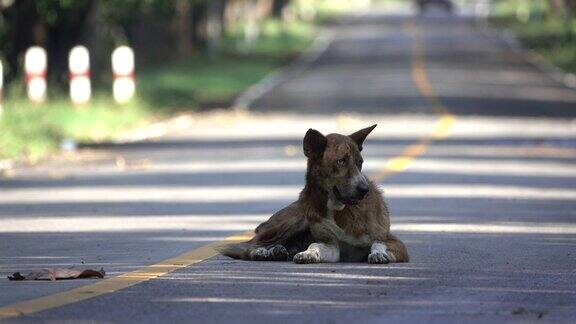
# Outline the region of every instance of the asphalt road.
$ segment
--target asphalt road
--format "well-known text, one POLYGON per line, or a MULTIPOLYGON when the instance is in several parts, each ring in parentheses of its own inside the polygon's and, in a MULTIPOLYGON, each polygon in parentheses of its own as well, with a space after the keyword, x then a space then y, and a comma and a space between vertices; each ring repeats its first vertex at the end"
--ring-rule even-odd
MULTIPOLYGON (((525 61, 494 34, 476 28, 471 20, 455 17, 412 18, 405 15, 387 15, 376 11, 344 19, 326 28, 332 42, 314 63, 289 77, 253 104, 250 113, 217 112, 183 117, 163 127, 167 134, 152 141, 84 148, 79 154, 66 155, 39 165, 10 169, 0 180, 0 271, 2 275, 44 267, 104 267, 110 277, 138 269, 253 228, 277 209, 294 200, 303 183, 305 163, 300 147, 303 134, 310 126, 325 132, 351 132, 376 122, 379 126, 365 145, 366 173, 379 179, 392 211, 392 230, 407 243, 413 262, 378 266, 354 263, 309 265, 236 261, 217 256, 122 290, 8 320, 12 321, 179 322, 283 323, 478 322, 574 322, 576 315, 576 130, 576 92, 563 86, 525 61), (382 171, 409 146, 436 131, 438 119, 438 101, 456 117, 444 135, 428 143, 425 154, 413 157, 407 168, 382 178, 382 171), (424 93, 413 78, 418 46, 423 50, 421 60, 434 93, 424 93)), ((48 282, 12 282, 0 279, 0 307, 96 283, 92 280, 48 282)))

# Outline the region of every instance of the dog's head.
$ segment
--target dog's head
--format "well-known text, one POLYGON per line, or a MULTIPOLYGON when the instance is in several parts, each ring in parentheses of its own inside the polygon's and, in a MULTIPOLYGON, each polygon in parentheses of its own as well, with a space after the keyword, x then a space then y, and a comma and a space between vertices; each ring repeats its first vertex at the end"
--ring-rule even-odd
POLYGON ((362 169, 363 159, 361 153, 362 149, 362 145, 368 134, 378 125, 375 125, 362 129, 348 136, 337 134, 330 134, 326 136, 313 129, 309 129, 306 134, 303 141, 304 153, 308 159, 308 175, 322 187, 328 194, 329 200, 336 204, 335 209, 340 209, 347 205, 352 205, 356 204, 366 196, 369 190, 369 185, 367 179, 362 173, 362 169))

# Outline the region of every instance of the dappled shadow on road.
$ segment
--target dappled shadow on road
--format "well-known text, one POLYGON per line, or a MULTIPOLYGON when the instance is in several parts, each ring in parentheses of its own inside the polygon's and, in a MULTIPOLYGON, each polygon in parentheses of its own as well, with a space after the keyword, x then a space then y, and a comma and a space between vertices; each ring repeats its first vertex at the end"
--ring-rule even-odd
MULTIPOLYGON (((135 321, 153 316, 157 309, 169 309, 169 321, 184 321, 193 317, 214 321, 242 319, 266 322, 281 314, 285 320, 302 321, 328 314, 349 320, 378 322, 382 319, 400 319, 408 312, 427 318, 474 318, 479 315, 502 319, 556 319, 573 312, 571 305, 575 302, 572 249, 576 247, 574 219, 572 151, 563 137, 536 138, 504 137, 474 139, 457 137, 431 146, 428 155, 413 162, 413 168, 382 183, 392 211, 392 230, 407 243, 412 256, 412 263, 375 266, 365 264, 297 265, 290 263, 262 263, 235 261, 219 257, 122 291, 38 314, 43 319, 88 320, 85 309, 108 309, 89 320, 111 321, 135 309, 130 318, 135 321), (113 307, 109 305, 139 305, 143 307, 113 307)), ((256 140, 216 141, 213 147, 202 141, 168 141, 165 151, 162 142, 150 144, 155 149, 160 147, 147 169, 111 170, 59 179, 44 177, 16 178, 5 182, 7 190, 0 200, 0 238, 3 244, 0 272, 5 274, 30 268, 67 265, 102 266, 112 275, 132 270, 250 229, 296 197, 303 181, 304 165, 293 164, 298 158, 284 154, 281 146, 295 142, 281 140, 256 140), (242 159, 255 164, 263 161, 251 155, 223 161, 219 172, 209 165, 211 152, 233 148, 236 143, 242 148, 230 154, 235 157, 244 149, 264 147, 266 162, 267 171, 241 166, 242 159), (280 189, 276 197, 260 196, 280 189), (34 193, 42 189, 50 189, 50 195, 34 193), (200 159, 194 152, 204 151, 200 159)), ((388 140, 374 139, 365 151, 366 161, 381 159, 379 167, 412 139, 388 140), (384 153, 382 147, 396 147, 384 153)), ((120 146, 127 160, 149 151, 147 144, 120 146)), ((34 296, 34 289, 22 289, 21 300, 34 296)), ((1 288, 9 282, 0 280, 1 288)))
MULTIPOLYGON (((531 312, 538 311, 549 313, 551 308, 568 307, 576 297, 575 293, 560 282, 542 287, 535 283, 562 278, 566 270, 555 270, 539 272, 518 270, 505 270, 506 266, 492 268, 493 260, 475 260, 456 251, 444 251, 438 250, 426 256, 416 254, 416 261, 409 265, 370 266, 361 264, 308 266, 263 264, 214 260, 199 267, 178 273, 166 279, 168 286, 179 284, 183 286, 178 297, 156 295, 151 304, 170 304, 173 308, 191 307, 198 311, 203 308, 224 310, 232 306, 236 312, 249 317, 248 312, 255 312, 259 316, 271 316, 279 312, 294 319, 316 316, 321 317, 324 312, 338 312, 346 317, 346 311, 362 309, 371 314, 365 317, 393 316, 408 312, 439 316, 451 314, 464 315, 492 314, 504 317, 512 315, 513 310, 519 307, 527 307, 531 312), (535 309, 518 300, 523 297, 536 295, 547 300, 545 306, 540 305, 535 309), (458 265, 466 263, 480 265, 479 269, 462 268, 458 265), (441 262, 448 262, 452 267, 440 267, 441 262), (447 257, 453 258, 459 254, 459 264, 447 257)), ((416 248, 427 243, 417 243, 408 241, 416 248)), ((439 242, 428 237, 428 242, 439 242)))
MULTIPOLYGON (((219 187, 231 187, 240 190, 249 189, 254 186, 304 186, 304 169, 279 173, 275 171, 266 171, 204 172, 200 173, 192 172, 135 172, 121 176, 115 175, 105 175, 94 177, 89 177, 62 179, 27 179, 17 180, 11 179, 2 182, 6 188, 18 189, 35 188, 79 188, 114 187, 137 187, 141 188, 152 187, 182 188, 194 186, 218 188, 219 187)), ((465 180, 470 183, 509 186, 548 187, 550 181, 554 179, 556 188, 573 188, 576 177, 565 174, 528 174, 524 175, 519 172, 515 174, 480 174, 472 175, 473 171, 468 172, 462 171, 455 174, 449 170, 430 172, 415 170, 409 176, 386 180, 387 185, 417 183, 421 185, 448 184, 459 184, 465 180)), ((571 165, 574 161, 563 161, 565 165, 571 165)), ((100 197, 95 196, 92 202, 97 203, 100 197)), ((0 209, 0 214, 4 213, 0 209)), ((487 164, 493 161, 489 160, 487 164)))
MULTIPOLYGON (((132 209, 131 214, 143 213, 148 214, 170 213, 164 206, 174 203, 176 214, 196 213, 195 205, 202 213, 228 206, 227 210, 236 211, 250 201, 250 206, 276 206, 294 199, 304 182, 305 161, 300 152, 301 141, 289 139, 223 139, 214 141, 198 140, 174 140, 102 145, 107 149, 114 149, 122 159, 120 167, 114 159, 100 163, 101 171, 94 173, 75 172, 52 175, 53 170, 30 177, 25 176, 1 179, 2 188, 15 191, 11 198, 0 199, 0 215, 55 214, 60 210, 64 215, 78 212, 82 215, 112 213, 116 207, 121 215, 132 209), (159 192, 160 201, 150 194, 136 201, 123 201, 119 198, 109 201, 101 196, 107 189, 109 194, 122 188, 132 190, 136 193, 163 188, 180 191, 178 200, 164 197, 163 192, 159 192), (276 196, 260 199, 234 199, 234 195, 255 189, 269 188, 287 188, 287 192, 276 196), (18 195, 39 194, 42 188, 51 189, 60 199, 45 200, 28 198, 19 203, 18 195), (76 188, 87 191, 80 202, 79 196, 66 198, 76 188), (186 188, 203 188, 204 193, 186 192, 186 188), (224 194, 231 195, 211 202, 215 196, 224 194)), ((571 168, 576 159, 576 138, 542 136, 526 137, 452 137, 431 145, 426 156, 416 160, 404 176, 387 179, 384 187, 399 185, 456 185, 462 183, 506 187, 547 188, 552 181, 555 188, 573 189, 576 173, 571 168)), ((390 159, 416 140, 412 138, 388 139, 379 138, 369 139, 364 155, 366 161, 364 171, 368 175, 381 171, 390 159)), ((250 207, 258 212, 263 209, 250 207)))
MULTIPOLYGON (((295 199, 304 182, 305 162, 300 156, 287 156, 282 152, 285 145, 296 145, 297 141, 284 139, 270 140, 237 139, 212 141, 188 140, 147 143, 121 144, 117 146, 129 163, 132 155, 153 150, 155 155, 147 169, 113 169, 89 174, 78 173, 56 177, 20 177, 2 180, 2 187, 7 190, 0 202, 0 221, 6 224, 16 219, 30 221, 45 219, 44 222, 64 222, 53 218, 84 219, 95 223, 99 217, 105 219, 111 218, 156 216, 151 222, 181 215, 177 222, 200 218, 235 214, 240 222, 244 215, 259 215, 264 218, 295 199), (231 161, 211 162, 221 149, 238 158, 231 161), (241 156, 245 149, 255 149, 250 155, 241 156), (42 194, 44 189, 50 189, 50 199, 42 194), (256 156, 268 157, 263 161, 256 156)), ((573 199, 576 174, 572 168, 576 155, 571 148, 576 139, 559 137, 527 138, 516 137, 472 138, 453 137, 431 145, 428 155, 415 161, 410 169, 401 176, 386 179, 382 186, 391 205, 395 221, 406 222, 405 217, 429 216, 441 222, 459 222, 459 217, 471 217, 482 223, 506 220, 508 216, 518 221, 536 221, 544 212, 534 214, 533 210, 547 210, 546 215, 555 216, 551 221, 570 222, 572 215, 569 202, 573 199), (495 204, 508 211, 503 215, 493 208, 495 204), (552 182, 554 191, 547 193, 552 182)), ((382 169, 389 158, 414 139, 377 139, 370 139, 365 152, 365 173, 371 174, 382 169)), ((57 224, 39 232, 59 230, 57 224)), ((243 225, 254 224, 255 219, 242 221, 243 225)))
POLYGON ((152 150, 156 151, 169 150, 201 149, 205 150, 216 149, 241 149, 258 147, 262 149, 282 147, 288 145, 296 145, 300 146, 303 140, 290 137, 288 138, 280 138, 270 139, 262 138, 250 139, 234 138, 212 139, 194 139, 196 140, 184 139, 180 140, 176 139, 156 141, 143 141, 124 143, 82 143, 79 148, 89 148, 93 149, 100 148, 104 149, 109 148, 133 150, 152 150))
MULTIPOLYGON (((153 149, 153 151, 195 149, 209 150, 216 149, 245 149, 254 148, 267 149, 280 148, 291 145, 296 146, 299 150, 302 144, 302 139, 290 137, 292 138, 279 139, 275 138, 269 139, 260 138, 256 139, 247 139, 228 137, 208 140, 198 139, 185 139, 179 140, 173 139, 169 139, 157 141, 145 141, 125 143, 102 143, 94 144, 86 143, 79 146, 82 148, 88 148, 95 149, 99 148, 106 149, 112 148, 122 150, 149 150, 153 149)), ((576 136, 568 136, 564 137, 556 136, 547 136, 529 135, 527 136, 487 136, 463 137, 453 136, 443 139, 439 143, 443 145, 456 145, 527 146, 538 146, 536 145, 576 148, 576 136)), ((371 145, 388 146, 405 146, 411 144, 420 138, 383 138, 369 138, 367 143, 371 145)))
MULTIPOLYGON (((217 257, 117 293, 82 302, 83 307, 66 306, 38 316, 44 319, 63 318, 79 320, 88 319, 82 307, 98 308, 107 305, 139 305, 138 309, 112 307, 96 316, 97 320, 107 321, 129 314, 134 321, 149 318, 157 309, 169 309, 164 320, 178 321, 188 319, 192 316, 210 321, 229 321, 240 318, 244 321, 269 322, 281 315, 283 321, 321 320, 326 314, 344 320, 367 322, 402 318, 406 314, 416 314, 424 319, 433 316, 437 319, 475 318, 480 315, 501 320, 532 320, 542 317, 551 320, 574 314, 573 304, 576 300, 571 261, 553 244, 568 244, 576 247, 574 236, 533 234, 529 235, 439 233, 400 233, 412 252, 412 262, 407 264, 371 265, 360 263, 297 265, 290 262, 246 262, 217 257), (535 264, 531 248, 547 244, 551 251, 535 264), (509 244, 510 250, 494 250, 500 244, 509 244), (553 265, 549 262, 556 258, 562 260, 553 265), (536 305, 530 301, 534 298, 539 299, 536 305)), ((159 238, 160 233, 151 233, 147 239, 154 242, 170 240, 170 236, 159 238)), ((172 236, 174 240, 187 239, 185 234, 180 238, 172 236)))

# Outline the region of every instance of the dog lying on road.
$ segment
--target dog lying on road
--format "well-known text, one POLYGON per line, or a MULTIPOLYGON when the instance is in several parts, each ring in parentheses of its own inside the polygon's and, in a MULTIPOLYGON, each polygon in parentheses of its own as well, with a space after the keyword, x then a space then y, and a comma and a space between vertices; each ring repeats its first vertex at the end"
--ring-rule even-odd
POLYGON ((223 247, 220 252, 232 258, 259 261, 284 261, 293 259, 294 263, 347 262, 355 262, 366 261, 372 264, 380 264, 392 262, 409 262, 409 256, 404 243, 390 233, 389 211, 381 193, 375 184, 366 178, 361 172, 363 160, 361 153, 363 142, 376 124, 347 136, 339 134, 330 134, 326 136, 313 129, 308 129, 303 142, 304 153, 308 160, 305 187, 301 192, 298 200, 276 213, 256 228, 254 237, 247 242, 232 244, 223 247))

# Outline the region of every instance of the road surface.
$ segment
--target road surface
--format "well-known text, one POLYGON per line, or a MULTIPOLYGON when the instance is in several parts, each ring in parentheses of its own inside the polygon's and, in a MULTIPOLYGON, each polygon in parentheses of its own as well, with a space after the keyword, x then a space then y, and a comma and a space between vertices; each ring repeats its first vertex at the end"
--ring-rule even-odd
POLYGON ((149 141, 84 148, 78 155, 66 155, 39 165, 8 170, 0 180, 0 271, 2 275, 44 267, 104 267, 109 278, 135 271, 140 274, 121 281, 76 280, 53 282, 12 282, 0 279, 0 315, 9 321, 182 322, 274 323, 521 322, 574 322, 576 313, 576 94, 524 60, 493 33, 476 27, 472 20, 456 17, 414 17, 373 12, 348 17, 326 27, 329 44, 314 63, 293 73, 251 105, 250 112, 221 112, 184 116, 164 126, 165 135, 149 141), (295 199, 304 181, 305 160, 301 151, 301 137, 310 126, 321 131, 350 133, 373 123, 380 124, 365 145, 366 173, 380 182, 392 211, 392 230, 407 244, 413 261, 408 264, 371 265, 354 263, 309 265, 236 261, 211 254, 201 247, 250 230, 276 210, 295 199), (158 263, 192 251, 165 266, 158 263), (74 288, 85 289, 73 294, 66 292, 74 288))

